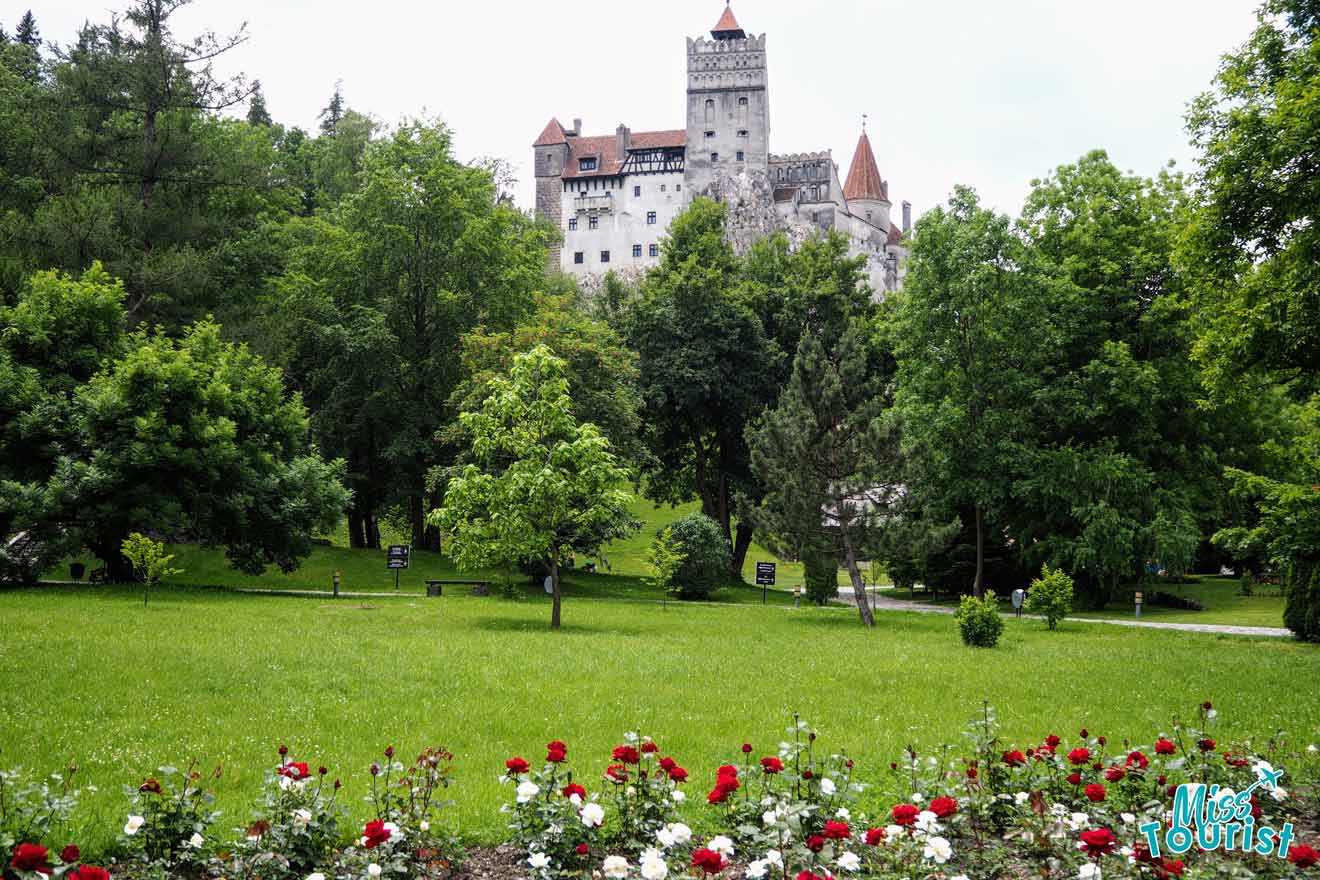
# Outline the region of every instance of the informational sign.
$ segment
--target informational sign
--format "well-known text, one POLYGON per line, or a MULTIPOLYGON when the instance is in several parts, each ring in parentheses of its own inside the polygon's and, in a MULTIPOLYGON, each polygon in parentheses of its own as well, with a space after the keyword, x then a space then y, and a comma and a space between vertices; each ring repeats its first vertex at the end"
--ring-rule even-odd
POLYGON ((771 562, 757 562, 755 567, 756 575, 756 584, 761 585, 775 585, 776 564, 771 562))
POLYGON ((1015 611, 1016 616, 1020 618, 1022 615, 1022 610, 1026 595, 1025 591, 1019 588, 1014 590, 1011 595, 1012 605, 1015 611))
POLYGON ((403 569, 407 569, 409 561, 409 545, 389 545, 387 552, 387 567, 392 570, 403 569))

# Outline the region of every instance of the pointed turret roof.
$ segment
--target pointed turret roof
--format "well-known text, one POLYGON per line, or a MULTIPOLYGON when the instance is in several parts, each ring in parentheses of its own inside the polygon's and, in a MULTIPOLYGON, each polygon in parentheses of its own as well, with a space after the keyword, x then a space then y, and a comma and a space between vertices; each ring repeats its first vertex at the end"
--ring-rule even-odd
POLYGON ((865 199, 881 201, 888 201, 887 188, 879 172, 867 134, 864 129, 856 148, 844 187, 844 196, 846 200, 865 199))
POLYGON ((731 7, 726 0, 726 8, 711 33, 715 39, 741 39, 746 36, 744 31, 739 25, 731 10, 731 7))
POLYGON ((534 147, 561 144, 567 141, 565 130, 556 118, 552 118, 546 126, 533 145, 534 147))

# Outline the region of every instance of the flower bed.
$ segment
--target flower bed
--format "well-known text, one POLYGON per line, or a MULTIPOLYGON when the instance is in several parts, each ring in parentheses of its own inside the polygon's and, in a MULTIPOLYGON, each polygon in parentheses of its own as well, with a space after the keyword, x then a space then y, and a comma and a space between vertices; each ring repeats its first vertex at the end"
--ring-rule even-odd
MULTIPOLYGON (((867 777, 850 756, 822 750, 816 730, 796 718, 783 741, 761 750, 746 742, 715 773, 710 789, 689 797, 690 773, 651 737, 629 732, 612 751, 576 770, 567 743, 549 741, 542 762, 513 755, 504 762, 510 845, 477 854, 465 876, 593 877, 665 880, 670 877, 826 880, 831 877, 948 879, 1005 877, 1123 878, 1320 876, 1315 845, 1317 748, 1276 735, 1259 741, 1219 742, 1214 736, 1215 709, 1204 702, 1189 723, 1176 722, 1149 742, 1113 741, 1084 729, 1069 737, 1048 733, 1035 745, 1005 743, 989 706, 969 727, 965 747, 944 746, 927 755, 910 746, 901 758, 867 777), (1200 791, 1220 821, 1188 824, 1189 802, 1200 791)), ((0 835, 5 877, 104 880, 109 876, 308 880, 446 877, 459 875, 468 854, 442 816, 454 758, 444 748, 429 748, 405 765, 390 747, 366 772, 365 797, 372 817, 361 826, 349 823, 341 780, 280 748, 262 796, 244 822, 224 831, 210 803, 222 772, 163 767, 128 789, 120 847, 91 860, 64 837, 69 817, 77 809, 76 767, 42 784, 27 784, 20 772, 0 772, 0 835)))

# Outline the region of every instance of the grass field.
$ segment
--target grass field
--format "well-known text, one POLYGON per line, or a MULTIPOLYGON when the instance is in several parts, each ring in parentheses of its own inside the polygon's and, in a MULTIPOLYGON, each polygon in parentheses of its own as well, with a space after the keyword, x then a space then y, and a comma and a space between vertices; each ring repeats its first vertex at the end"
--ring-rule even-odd
POLYGON ((166 762, 222 763, 226 770, 218 788, 222 830, 240 824, 279 743, 346 780, 348 803, 361 812, 366 767, 388 743, 406 755, 433 743, 454 751, 458 772, 453 819, 473 839, 499 839, 502 760, 515 753, 538 761, 548 738, 564 738, 581 774, 593 779, 624 730, 647 731, 692 772, 689 818, 699 825, 712 772, 746 740, 772 752, 796 710, 822 729, 822 745, 856 755, 868 781, 883 779, 882 767, 906 744, 962 743, 961 728, 987 698, 997 706, 1011 742, 1026 746, 1050 732, 1073 736, 1079 727, 1146 742, 1201 699, 1212 699, 1221 712, 1220 741, 1287 728, 1302 738, 1320 739, 1320 707, 1310 686, 1320 671, 1317 648, 1282 639, 1248 639, 1074 624, 1051 634, 1037 621, 1009 621, 1003 645, 992 652, 963 647, 946 615, 881 614, 875 632, 862 631, 852 609, 667 604, 568 598, 563 632, 550 633, 546 597, 341 600, 254 595, 187 587, 161 588, 146 609, 134 587, 53 587, 0 591, 0 763, 49 771, 76 760, 85 782, 99 786, 82 811, 84 849, 102 850, 124 819, 123 788, 166 762))

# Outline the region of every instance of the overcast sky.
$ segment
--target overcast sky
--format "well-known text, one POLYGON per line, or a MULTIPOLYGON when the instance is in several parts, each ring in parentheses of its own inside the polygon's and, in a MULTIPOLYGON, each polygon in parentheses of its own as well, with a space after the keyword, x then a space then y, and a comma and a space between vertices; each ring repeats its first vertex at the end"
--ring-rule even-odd
MULTIPOLYGON (((1222 53, 1245 41, 1254 22, 1255 0, 821 0, 733 0, 734 13, 748 32, 767 33, 773 153, 830 149, 845 176, 865 112, 877 160, 895 202, 910 200, 917 214, 946 198, 955 182, 971 184, 995 207, 1016 214, 1032 179, 1092 148, 1104 147, 1120 167, 1150 176, 1171 158, 1184 168, 1192 166, 1182 119, 1187 101, 1208 86, 1222 53)), ((411 2, 404 0, 198 0, 176 16, 175 33, 187 36, 204 27, 225 32, 246 21, 251 40, 225 58, 224 66, 260 79, 272 114, 280 122, 311 128, 339 79, 349 104, 390 124, 419 113, 441 116, 455 131, 459 157, 500 156, 517 164, 520 204, 531 203, 530 145, 552 115, 567 124, 579 116, 588 134, 610 134, 621 121, 636 130, 684 127, 685 37, 706 33, 719 17, 725 0, 597 0, 593 3, 510 0, 411 2)), ((84 18, 105 19, 128 0, 43 0, 32 4, 44 37, 66 43, 84 18)), ((11 0, 0 20, 10 31, 17 16, 11 0)))

